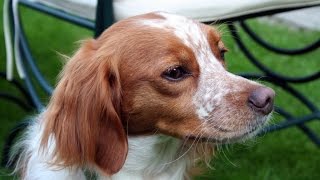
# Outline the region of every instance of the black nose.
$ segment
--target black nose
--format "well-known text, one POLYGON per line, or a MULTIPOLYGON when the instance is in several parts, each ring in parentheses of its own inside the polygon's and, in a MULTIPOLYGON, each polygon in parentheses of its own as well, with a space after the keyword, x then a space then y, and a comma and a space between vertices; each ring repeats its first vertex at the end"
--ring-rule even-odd
POLYGON ((273 107, 273 101, 275 94, 275 92, 270 88, 264 87, 260 87, 252 91, 248 98, 248 103, 249 107, 250 107, 257 112, 259 112, 265 115, 269 114, 272 111, 273 107))

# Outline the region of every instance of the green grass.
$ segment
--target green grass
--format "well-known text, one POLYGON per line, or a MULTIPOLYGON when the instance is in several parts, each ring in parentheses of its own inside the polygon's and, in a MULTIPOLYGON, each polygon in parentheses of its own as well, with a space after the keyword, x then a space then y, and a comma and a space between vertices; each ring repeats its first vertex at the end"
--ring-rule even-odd
MULTIPOLYGON (((279 132, 271 133, 244 144, 236 144, 223 149, 218 152, 212 163, 214 169, 195 179, 223 179, 227 180, 242 179, 270 179, 274 180, 293 179, 320 179, 320 149, 310 142, 306 136, 297 128, 293 127, 279 132)), ((61 68, 62 61, 57 52, 68 55, 72 55, 72 53, 77 47, 76 41, 93 36, 92 32, 80 28, 43 15, 27 9, 23 9, 23 18, 24 24, 34 55, 37 59, 41 70, 53 85, 56 80, 56 76, 61 68)), ((247 44, 258 58, 265 60, 262 62, 278 72, 289 76, 309 74, 319 70, 320 64, 319 58, 320 54, 320 50, 301 56, 291 57, 278 55, 270 53, 260 48, 254 43, 250 41, 248 37, 241 33, 247 44)), ((270 42, 285 47, 299 47, 320 37, 320 32, 315 32, 291 29, 281 25, 271 25, 264 22, 256 21, 250 21, 250 25, 260 34, 270 42)), ((231 72, 258 72, 258 70, 251 65, 235 44, 225 26, 218 27, 223 33, 223 37, 226 44, 230 51, 226 56, 228 67, 231 72)), ((26 113, 17 106, 4 100, 0 100, 0 115, 1 119, 0 134, 0 148, 2 149, 4 140, 11 129, 16 123, 32 113, 26 113)), ((292 114, 299 116, 310 113, 302 104, 286 93, 279 88, 271 85, 277 91, 276 104, 284 108, 292 114)), ((320 107, 320 83, 318 79, 316 82, 299 85, 293 85, 298 89, 309 96, 311 101, 320 107)), ((0 71, 5 71, 5 51, 3 33, 3 29, 0 27, 0 71)), ((0 84, 0 90, 18 94, 16 90, 1 79, 0 84)), ((308 125, 320 133, 320 122, 313 122, 308 125)), ((13 179, 5 176, 5 169, 2 169, 0 179, 13 179)), ((280 119, 276 114, 274 119, 280 119)), ((44 101, 46 101, 46 97, 42 95, 44 101)), ((0 22, 2 25, 2 16, 0 22)), ((2 6, 0 12, 2 14, 2 6)))

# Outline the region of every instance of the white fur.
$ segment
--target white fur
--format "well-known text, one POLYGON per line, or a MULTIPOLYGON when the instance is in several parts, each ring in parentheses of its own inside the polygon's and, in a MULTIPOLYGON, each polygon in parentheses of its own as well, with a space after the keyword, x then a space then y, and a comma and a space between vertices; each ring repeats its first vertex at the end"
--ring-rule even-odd
POLYGON ((41 115, 34 120, 32 125, 30 125, 24 134, 23 138, 20 143, 16 145, 13 152, 13 157, 19 153, 19 157, 17 163, 15 171, 21 171, 25 180, 58 180, 56 179, 63 180, 78 180, 85 179, 85 175, 81 170, 77 170, 70 168, 66 169, 62 169, 58 167, 53 166, 49 166, 49 164, 52 159, 52 154, 55 144, 52 138, 49 141, 48 147, 43 152, 43 149, 40 149, 40 143, 42 135, 41 123, 39 122, 42 120, 41 115), (47 152, 49 153, 42 153, 47 152))
POLYGON ((181 140, 176 139, 168 136, 162 135, 152 135, 154 136, 134 137, 129 137, 128 141, 129 145, 129 149, 127 158, 125 163, 121 171, 111 177, 112 180, 123 180, 130 179, 141 180, 145 179, 164 180, 170 179, 181 180, 185 179, 185 174, 186 170, 189 165, 187 156, 179 157, 181 154, 181 140), (175 159, 180 158, 177 160, 175 159))
MULTIPOLYGON (((189 158, 185 154, 181 140, 171 137, 163 135, 151 135, 153 136, 129 137, 128 139, 129 149, 127 158, 123 167, 119 172, 110 177, 103 177, 97 170, 98 179, 103 180, 111 179, 112 180, 127 180, 131 179, 138 180, 150 179, 159 180, 165 180, 169 179, 182 180, 187 178, 185 173, 187 168, 189 165, 189 158)), ((40 115, 26 131, 24 137, 15 148, 15 154, 19 154, 16 171, 23 171, 24 180, 57 180, 79 180, 86 179, 84 172, 80 169, 67 168, 63 169, 50 165, 50 161, 53 159, 51 155, 55 145, 54 140, 51 136, 48 146, 49 151, 43 151, 40 147, 40 141, 43 130, 41 124, 42 119, 40 115), (19 150, 23 150, 21 154, 19 150)))

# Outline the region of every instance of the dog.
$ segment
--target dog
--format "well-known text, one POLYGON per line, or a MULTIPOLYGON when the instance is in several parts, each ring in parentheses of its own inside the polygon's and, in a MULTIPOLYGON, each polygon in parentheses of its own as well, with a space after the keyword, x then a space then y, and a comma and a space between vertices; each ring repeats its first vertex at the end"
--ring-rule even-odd
POLYGON ((218 31, 212 27, 181 16, 162 12, 155 12, 129 18, 116 23, 102 33, 101 37, 84 41, 81 47, 66 64, 61 74, 60 79, 46 109, 35 118, 18 144, 16 150, 18 154, 16 169, 24 180, 44 179, 75 180, 86 179, 85 171, 93 172, 100 179, 132 179, 136 180, 149 179, 188 179, 190 170, 197 161, 209 152, 210 157, 214 150, 214 144, 231 143, 247 139, 257 134, 261 128, 268 120, 273 108, 274 90, 226 71, 224 55, 227 50, 222 41, 218 31))

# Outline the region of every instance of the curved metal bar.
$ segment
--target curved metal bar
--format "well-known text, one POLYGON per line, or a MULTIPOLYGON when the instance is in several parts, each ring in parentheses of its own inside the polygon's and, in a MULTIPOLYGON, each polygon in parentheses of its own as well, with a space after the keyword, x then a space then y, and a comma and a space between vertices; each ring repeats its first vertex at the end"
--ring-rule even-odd
POLYGON ((0 98, 11 101, 12 102, 16 104, 26 111, 31 111, 32 109, 31 107, 22 100, 17 97, 14 96, 7 93, 4 93, 0 92, 0 98))
POLYGON ((39 3, 36 3, 29 0, 19 0, 19 3, 30 8, 37 10, 41 12, 58 18, 65 21, 75 24, 88 29, 94 30, 95 28, 95 23, 87 19, 72 15, 61 11, 53 8, 48 7, 39 3))
POLYGON ((41 112, 42 109, 44 109, 44 107, 41 101, 34 88, 30 78, 27 74, 27 72, 25 78, 26 79, 24 79, 26 87, 27 88, 29 93, 30 93, 30 97, 32 98, 32 101, 36 108, 38 112, 41 112))
POLYGON ((293 116, 289 113, 283 109, 277 106, 275 106, 274 109, 274 111, 278 113, 282 116, 283 116, 288 119, 288 118, 292 118, 293 116))
MULTIPOLYGON (((35 63, 35 61, 31 53, 25 34, 24 29, 20 21, 21 18, 17 18, 19 22, 15 22, 20 26, 17 27, 20 27, 19 32, 20 32, 19 39, 19 46, 20 50, 24 55, 26 62, 30 68, 31 71, 35 78, 39 83, 40 87, 48 94, 52 94, 53 89, 44 77, 35 63)), ((10 21, 13 22, 14 20, 11 14, 10 19, 10 21)), ((11 12, 12 15, 12 9, 11 7, 9 11, 11 12)), ((24 72, 26 72, 26 68, 24 68, 24 72)), ((15 27, 16 26, 13 26, 13 32, 15 27)), ((21 15, 19 14, 18 14, 19 16, 21 15)))
MULTIPOLYGON (((33 103, 32 99, 27 91, 17 80, 13 79, 14 80, 8 81, 8 82, 16 87, 23 95, 32 107, 36 107, 35 106, 33 103)), ((6 79, 6 74, 2 72, 0 72, 0 78, 6 79)))
POLYGON ((243 21, 239 21, 240 25, 244 30, 250 37, 264 48, 279 54, 292 55, 297 55, 309 52, 314 50, 320 47, 320 39, 319 39, 312 43, 302 48, 293 49, 279 48, 272 45, 267 42, 261 38, 255 33, 251 30, 249 26, 243 21))
MULTIPOLYGON (((302 123, 301 124, 297 124, 297 125, 309 138, 312 141, 319 146, 320 146, 320 140, 319 136, 315 133, 308 127, 302 123)), ((243 74, 239 74, 243 77, 253 79, 262 79, 269 82, 279 86, 282 87, 282 84, 278 84, 274 79, 267 76, 264 76, 260 74, 255 74, 241 73, 243 74)), ((287 126, 288 122, 283 122, 283 123, 271 126, 266 127, 266 129, 262 131, 259 135, 262 135, 268 132, 273 132, 274 131, 278 129, 280 129, 287 128, 287 126)), ((277 107, 275 107, 275 111, 286 118, 287 121, 294 119, 293 115, 292 115, 284 110, 284 109, 277 107)))
POLYGON ((270 132, 274 132, 280 130, 291 127, 295 125, 299 127, 304 133, 304 134, 308 136, 308 138, 318 146, 320 147, 320 139, 318 135, 316 134, 309 128, 305 125, 303 124, 305 123, 315 119, 318 119, 317 114, 316 116, 310 115, 311 116, 306 116, 299 118, 291 118, 286 120, 288 121, 285 121, 276 125, 267 126, 259 135, 262 135, 270 132))
MULTIPOLYGON (((296 118, 290 118, 286 121, 279 123, 280 124, 270 126, 266 128, 267 133, 268 132, 272 132, 278 130, 284 129, 292 126, 297 125, 303 124, 312 120, 319 119, 320 119, 320 112, 315 112, 313 113, 302 117, 296 118)), ((319 139, 319 143, 320 145, 320 141, 319 139)))
POLYGON ((273 78, 274 77, 269 77, 265 75, 257 74, 253 74, 243 73, 238 75, 245 77, 246 78, 251 78, 262 79, 275 84, 279 86, 283 89, 291 94, 300 101, 304 104, 313 112, 316 112, 320 110, 310 101, 306 97, 290 86, 286 83, 281 81, 280 82, 273 78))
MULTIPOLYGON (((33 103, 38 112, 42 112, 41 111, 44 107, 34 87, 28 73, 25 73, 25 78, 23 79, 26 86, 27 91, 29 92, 29 96, 30 96, 33 103)), ((25 62, 25 57, 24 59, 22 55, 22 62, 21 62, 23 66, 25 72, 27 72, 27 70, 24 64, 25 62)), ((21 48, 21 41, 19 41, 19 48, 21 48)))
MULTIPOLYGON (((25 74, 25 78, 23 79, 26 86, 26 91, 28 92, 28 96, 29 96, 32 103, 37 110, 38 111, 40 112, 44 107, 42 104, 40 99, 35 90, 31 81, 31 79, 28 74, 28 73, 25 73, 25 74)), ((25 58, 22 57, 26 55, 23 52, 21 58, 22 67, 24 71, 25 72, 27 72, 27 68, 25 66, 25 58)), ((13 16, 13 10, 11 6, 9 9, 9 13, 11 14, 10 18, 10 22, 13 22, 14 20, 12 14, 13 16)), ((20 51, 22 47, 22 45, 21 40, 19 40, 19 45, 18 47, 20 51)), ((14 28, 13 26, 13 30, 14 32, 14 28)))
MULTIPOLYGON (((315 133, 308 127, 303 123, 297 125, 301 131, 302 131, 307 135, 310 140, 319 146, 320 146, 320 137, 315 133)), ((287 121, 289 121, 294 118, 291 114, 287 112, 283 109, 278 107, 275 107, 275 111, 286 118, 287 121)), ((261 135, 266 133, 269 132, 268 129, 269 128, 273 127, 271 126, 269 127, 268 127, 263 131, 259 134, 261 135)), ((273 125, 276 126, 279 128, 281 128, 278 126, 283 126, 283 124, 288 124, 285 122, 281 125, 273 125)))
POLYGON ((257 60, 249 51, 241 40, 236 28, 233 24, 228 24, 228 26, 234 39, 247 58, 258 68, 269 76, 270 76, 273 78, 277 79, 277 81, 289 82, 294 83, 303 83, 312 81, 318 78, 320 78, 320 71, 317 72, 311 75, 300 77, 295 78, 281 75, 272 71, 257 60))
POLYGON ((313 112, 319 111, 319 109, 308 99, 302 94, 288 84, 287 83, 285 83, 283 84, 281 85, 283 86, 279 86, 282 88, 293 95, 294 97, 298 99, 304 104, 313 112))
MULTIPOLYGON (((10 152, 10 148, 12 147, 17 136, 19 132, 20 132, 30 125, 31 124, 31 120, 27 119, 23 121, 18 123, 11 131, 5 141, 2 154, 2 158, 1 163, 2 167, 10 166, 8 167, 12 168, 13 164, 8 164, 9 162, 10 157, 9 156, 10 152)), ((15 162, 17 161, 12 161, 15 162)))
POLYGON ((232 22, 236 22, 240 20, 244 20, 252 18, 254 18, 271 15, 279 13, 281 13, 295 10, 302 9, 311 7, 320 6, 316 4, 317 5, 308 5, 296 7, 293 7, 277 8, 263 11, 259 11, 259 12, 242 15, 239 15, 235 17, 227 18, 223 18, 218 20, 212 21, 204 21, 203 23, 212 25, 213 24, 219 24, 232 22))
POLYGON ((51 85, 49 85, 49 84, 42 74, 39 69, 35 63, 35 60, 30 52, 31 52, 27 41, 26 40, 23 28, 20 23, 21 30, 20 28, 20 33, 21 31, 20 39, 21 47, 20 47, 24 55, 26 62, 30 68, 31 71, 37 81, 44 91, 49 95, 51 95, 53 91, 53 89, 51 85))

